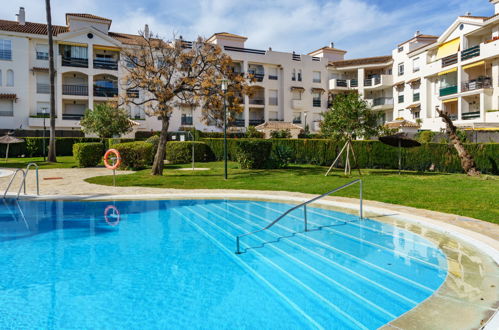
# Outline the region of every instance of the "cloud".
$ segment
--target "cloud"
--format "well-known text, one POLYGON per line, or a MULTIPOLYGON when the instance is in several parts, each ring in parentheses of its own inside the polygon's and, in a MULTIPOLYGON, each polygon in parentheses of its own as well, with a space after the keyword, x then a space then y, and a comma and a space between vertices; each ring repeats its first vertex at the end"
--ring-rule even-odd
MULTIPOLYGON (((200 35, 207 37, 216 32, 226 31, 248 36, 247 47, 265 49, 271 46, 274 50, 305 53, 326 45, 333 41, 337 47, 348 51, 347 57, 386 55, 399 43, 410 38, 417 29, 428 34, 439 34, 447 28, 457 16, 469 11, 477 15, 492 15, 492 7, 487 0, 448 0, 444 1, 424 0, 413 1, 367 0, 194 0, 187 1, 171 0, 143 0, 139 2, 130 0, 74 0, 70 1, 52 0, 53 18, 54 24, 65 24, 64 13, 69 12, 85 12, 113 19, 112 31, 135 33, 147 23, 154 32, 168 39, 174 33, 183 35, 187 39, 192 39, 200 35)), ((44 1, 38 0, 15 1, 5 2, 0 8, 0 17, 6 19, 14 19, 19 6, 26 7, 28 21, 45 22, 45 10, 44 1)))

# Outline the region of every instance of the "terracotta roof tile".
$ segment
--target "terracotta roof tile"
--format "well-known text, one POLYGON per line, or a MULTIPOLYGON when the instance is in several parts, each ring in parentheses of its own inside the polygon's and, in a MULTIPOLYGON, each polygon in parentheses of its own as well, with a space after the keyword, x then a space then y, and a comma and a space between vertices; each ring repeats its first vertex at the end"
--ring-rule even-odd
MULTIPOLYGON (((47 35, 47 24, 27 22, 26 21, 25 25, 21 25, 16 21, 0 20, 0 30, 7 31, 15 32, 32 34, 47 35)), ((69 31, 68 27, 64 26, 53 25, 53 35, 55 36, 61 33, 64 33, 69 31)))
POLYGON ((438 36, 431 35, 419 34, 421 35, 414 36, 411 38, 397 45, 400 46, 411 41, 415 39, 433 39, 437 40, 438 38, 438 36))
POLYGON ((90 14, 82 13, 66 13, 66 22, 68 25, 68 17, 71 16, 85 18, 99 20, 101 20, 109 22, 109 25, 112 21, 113 20, 106 18, 90 14))
POLYGON ((303 128, 299 126, 289 122, 272 121, 268 121, 255 127, 255 129, 260 130, 266 129, 267 130, 272 130, 297 129, 301 130, 303 128))
POLYGON ((392 56, 377 56, 379 57, 374 57, 362 58, 347 60, 336 61, 330 62, 330 65, 336 67, 343 67, 361 65, 378 64, 382 64, 387 63, 387 64, 392 61, 392 56))
POLYGON ((307 55, 310 55, 318 52, 322 50, 328 50, 340 52, 345 53, 347 53, 347 51, 331 47, 327 46, 320 48, 314 51, 308 53, 307 55))
POLYGON ((215 36, 222 36, 236 38, 247 40, 247 37, 242 36, 226 32, 217 32, 219 33, 214 33, 209 39, 213 38, 215 36))
POLYGON ((397 121, 387 122, 385 125, 386 127, 391 128, 397 128, 408 127, 419 128, 420 126, 419 124, 406 120, 395 120, 397 121))

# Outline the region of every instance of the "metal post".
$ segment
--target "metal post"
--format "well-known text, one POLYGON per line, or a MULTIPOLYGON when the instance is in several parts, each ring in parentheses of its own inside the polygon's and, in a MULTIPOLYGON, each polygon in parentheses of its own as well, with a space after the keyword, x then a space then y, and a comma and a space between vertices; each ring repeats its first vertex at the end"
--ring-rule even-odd
POLYGON ((399 139, 398 144, 398 173, 400 176, 401 172, 401 139, 399 139))
POLYGON ((240 239, 238 235, 236 238, 236 254, 241 254, 240 249, 240 239))
POLYGON ((304 231, 307 232, 308 230, 307 212, 307 206, 305 203, 304 208, 304 231))
POLYGON ((361 221, 363 218, 363 194, 362 190, 363 188, 362 184, 362 180, 360 180, 360 195, 359 200, 360 198, 359 215, 361 221))
POLYGON ((189 131, 190 136, 191 134, 191 139, 192 155, 192 171, 194 171, 195 166, 194 164, 195 160, 195 156, 194 141, 194 137, 192 133, 192 132, 189 131))
POLYGON ((45 140, 46 126, 46 122, 45 111, 43 111, 43 135, 42 133, 43 139, 43 160, 45 163, 46 159, 46 144, 45 140))
POLYGON ((224 116, 224 178, 226 181, 228 177, 227 164, 227 152, 228 154, 227 147, 227 121, 226 102, 226 96, 224 92, 224 102, 223 106, 224 116))
POLYGON ((113 186, 116 187, 115 176, 115 169, 113 169, 113 186))

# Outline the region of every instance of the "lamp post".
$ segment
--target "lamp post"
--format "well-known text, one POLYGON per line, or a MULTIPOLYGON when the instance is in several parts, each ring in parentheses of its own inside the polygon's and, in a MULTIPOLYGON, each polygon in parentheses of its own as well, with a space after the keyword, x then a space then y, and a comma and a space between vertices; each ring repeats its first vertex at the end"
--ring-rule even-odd
POLYGON ((43 160, 45 163, 46 159, 46 152, 45 141, 46 123, 46 108, 44 108, 42 109, 43 119, 43 134, 42 132, 43 139, 42 137, 43 145, 43 160))
POLYGON ((227 180, 228 176, 227 164, 227 160, 228 156, 227 155, 228 151, 227 150, 227 121, 226 100, 226 94, 228 86, 228 82, 226 79, 222 79, 221 84, 221 89, 223 93, 223 108, 224 116, 223 114, 224 126, 224 179, 227 180))

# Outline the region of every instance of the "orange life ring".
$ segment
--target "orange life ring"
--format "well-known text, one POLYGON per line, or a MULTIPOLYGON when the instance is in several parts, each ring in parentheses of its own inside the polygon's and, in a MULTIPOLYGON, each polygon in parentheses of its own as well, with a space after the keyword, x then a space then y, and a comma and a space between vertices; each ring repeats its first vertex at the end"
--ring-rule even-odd
POLYGON ((121 162, 121 157, 119 151, 115 149, 111 149, 107 150, 104 156, 104 163, 106 168, 113 170, 117 169, 120 166, 121 162), (116 157, 116 162, 112 165, 110 165, 108 161, 109 157, 110 154, 114 154, 116 157))
POLYGON ((111 226, 115 226, 119 224, 120 220, 120 213, 118 209, 114 206, 112 205, 108 205, 104 211, 104 217, 107 224, 111 226), (113 217, 117 220, 113 221, 109 221, 109 217, 108 214, 111 209, 113 212, 113 217))

